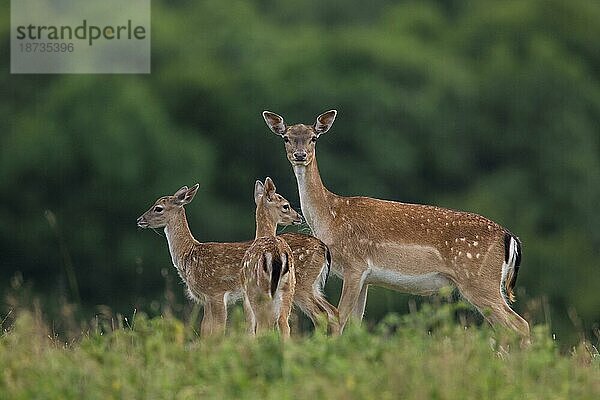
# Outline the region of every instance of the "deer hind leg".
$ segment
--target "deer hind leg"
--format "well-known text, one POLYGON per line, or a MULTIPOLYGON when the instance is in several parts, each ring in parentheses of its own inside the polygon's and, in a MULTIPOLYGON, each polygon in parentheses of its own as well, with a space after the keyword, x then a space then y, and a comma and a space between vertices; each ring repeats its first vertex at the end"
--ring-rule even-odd
POLYGON ((322 323, 325 319, 327 320, 328 328, 333 336, 338 336, 340 328, 338 310, 324 298, 321 293, 313 293, 311 294, 300 294, 295 297, 295 302, 298 306, 311 320, 315 328, 320 328, 322 323))
POLYGON ((244 312, 247 325, 247 330, 248 334, 252 335, 256 335, 256 331, 257 323, 256 316, 247 293, 244 290, 244 295, 243 304, 244 312))
POLYGON ((273 329, 275 320, 275 315, 274 302, 268 295, 257 290, 257 291, 249 296, 249 303, 253 313, 254 319, 255 334, 260 335, 273 329))
POLYGON ((500 290, 500 281, 494 290, 481 290, 481 288, 475 288, 465 285, 464 283, 456 282, 458 288, 462 295, 479 310, 488 321, 493 325, 500 324, 516 332, 522 336, 524 343, 528 342, 529 336, 529 324, 507 304, 500 290))
POLYGON ((530 343, 530 330, 528 322, 517 313, 504 301, 504 320, 503 324, 507 326, 520 334, 522 339, 521 342, 521 346, 524 347, 528 346, 530 343))
POLYGON ((320 294, 320 293, 314 296, 321 309, 326 313, 328 322, 328 326, 330 331, 333 336, 338 336, 340 333, 340 320, 338 310, 331 304, 320 294))
POLYGON ((262 304, 255 308, 256 311, 255 314, 257 316, 256 321, 256 334, 260 335, 273 329, 273 322, 272 313, 273 315, 271 304, 262 304))
POLYGON ((211 300, 212 324, 213 326, 211 334, 216 335, 223 335, 225 332, 227 317, 227 305, 223 297, 216 298, 212 298, 211 300))
POLYGON ((281 293, 281 298, 278 311, 277 320, 278 327, 283 338, 290 338, 290 333, 289 318, 293 305, 293 301, 295 290, 295 277, 293 268, 291 268, 288 273, 287 280, 280 289, 281 293))
POLYGON ((485 300, 478 303, 483 304, 477 307, 487 313, 483 315, 494 327, 498 324, 518 333, 521 337, 521 347, 527 347, 530 343, 530 331, 528 322, 517 313, 507 304, 502 295, 500 295, 494 300, 485 300))

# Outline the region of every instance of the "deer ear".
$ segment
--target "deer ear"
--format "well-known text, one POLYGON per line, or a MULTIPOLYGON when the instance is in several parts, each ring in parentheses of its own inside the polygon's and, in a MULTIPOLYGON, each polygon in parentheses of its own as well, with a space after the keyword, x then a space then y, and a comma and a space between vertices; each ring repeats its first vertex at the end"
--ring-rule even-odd
POLYGON ((183 187, 174 194, 175 199, 174 200, 174 204, 182 206, 190 203, 193 199, 199 187, 199 184, 195 184, 193 187, 188 189, 186 185, 183 187))
POLYGON ((326 133, 330 129, 333 124, 337 114, 337 110, 331 110, 321 114, 317 118, 314 126, 315 132, 319 135, 326 133))
POLYGON ((263 183, 259 180, 255 181, 254 196, 255 203, 258 207, 260 200, 260 199, 264 194, 265 192, 263 183))
POLYGON ((262 114, 265 121, 270 130, 274 133, 278 135, 283 136, 287 128, 282 117, 277 114, 268 111, 264 111, 262 114))
POLYGON ((267 196, 267 198, 270 202, 272 200, 272 196, 276 193, 276 188, 274 183, 269 176, 265 180, 264 189, 267 196))
POLYGON ((182 186, 180 189, 175 192, 173 196, 177 198, 178 197, 184 193, 189 189, 188 186, 182 186))

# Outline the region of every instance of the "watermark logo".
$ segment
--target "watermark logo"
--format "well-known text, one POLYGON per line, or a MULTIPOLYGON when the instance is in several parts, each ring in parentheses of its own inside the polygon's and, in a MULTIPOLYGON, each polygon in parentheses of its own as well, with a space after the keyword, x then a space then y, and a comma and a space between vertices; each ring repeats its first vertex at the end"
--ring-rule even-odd
POLYGON ((150 0, 11 0, 11 73, 150 73, 150 0))

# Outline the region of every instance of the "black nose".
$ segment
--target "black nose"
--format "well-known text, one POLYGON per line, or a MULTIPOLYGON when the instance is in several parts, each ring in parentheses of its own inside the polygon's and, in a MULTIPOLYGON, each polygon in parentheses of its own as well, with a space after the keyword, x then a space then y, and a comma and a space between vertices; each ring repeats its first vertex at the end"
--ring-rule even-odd
POLYGON ((139 217, 137 220, 137 226, 140 227, 146 227, 148 225, 146 221, 145 221, 143 217, 139 217))
POLYGON ((304 161, 307 159, 307 155, 306 151, 297 151, 293 153, 294 159, 297 161, 304 161))

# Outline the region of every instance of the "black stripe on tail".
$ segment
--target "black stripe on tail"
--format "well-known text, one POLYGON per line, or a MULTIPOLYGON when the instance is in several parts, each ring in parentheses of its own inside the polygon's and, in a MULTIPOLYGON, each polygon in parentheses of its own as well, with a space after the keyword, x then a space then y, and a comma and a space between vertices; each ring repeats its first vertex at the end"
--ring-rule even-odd
POLYGON ((270 291, 272 298, 277 290, 280 279, 283 267, 283 263, 279 257, 275 257, 272 261, 272 265, 270 291))
POLYGON ((510 233, 505 233, 504 238, 505 261, 506 264, 508 264, 510 257, 510 240, 512 236, 510 233))
POLYGON ((325 249, 326 253, 327 268, 326 275, 325 279, 323 283, 323 287, 325 285, 329 277, 331 268, 331 254, 328 246, 324 244, 325 249))
POLYGON ((515 236, 513 236, 517 244, 517 250, 515 266, 516 273, 518 270, 521 263, 522 252, 521 245, 522 247, 521 242, 519 238, 515 236))

